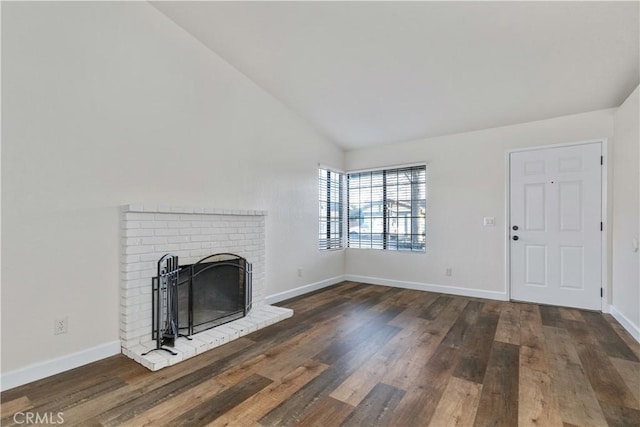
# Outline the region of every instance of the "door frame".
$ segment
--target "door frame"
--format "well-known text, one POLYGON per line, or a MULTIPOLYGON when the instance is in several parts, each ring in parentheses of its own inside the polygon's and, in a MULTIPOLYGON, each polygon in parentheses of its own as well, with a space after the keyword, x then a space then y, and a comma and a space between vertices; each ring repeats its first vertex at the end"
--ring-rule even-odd
POLYGON ((504 231, 505 253, 505 283, 507 300, 511 301, 511 294, 512 286, 511 282, 510 219, 511 188, 510 184, 510 161, 512 153, 532 151, 553 148, 557 148, 598 143, 601 145, 601 152, 604 160, 602 168, 601 181, 601 215, 603 226, 603 231, 601 234, 601 284, 603 292, 601 300, 601 306, 600 310, 604 313, 609 313, 608 295, 609 291, 608 281, 609 271, 608 265, 609 239, 609 230, 607 218, 608 206, 608 138, 604 137, 595 139, 575 142, 541 145, 514 149, 510 149, 505 152, 505 212, 504 231))

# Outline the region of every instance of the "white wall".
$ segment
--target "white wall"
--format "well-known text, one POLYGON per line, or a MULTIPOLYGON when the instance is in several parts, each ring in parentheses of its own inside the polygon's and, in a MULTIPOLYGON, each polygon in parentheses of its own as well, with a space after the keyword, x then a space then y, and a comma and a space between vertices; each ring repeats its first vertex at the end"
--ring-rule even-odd
POLYGON ((505 296, 505 154, 507 150, 531 146, 582 141, 602 137, 611 137, 613 133, 613 109, 593 112, 504 127, 414 141, 369 149, 346 152, 345 167, 350 170, 427 161, 427 252, 422 254, 349 249, 346 254, 346 271, 348 275, 363 276, 417 284, 433 284, 465 288, 464 293, 492 297, 505 296), (495 217, 495 227, 483 227, 483 217, 495 217), (445 270, 450 267, 454 271, 451 277, 445 276, 445 270))
POLYGON ((622 315, 621 323, 628 321, 636 331, 636 336, 640 338, 640 290, 639 253, 633 249, 633 239, 639 239, 640 167, 639 159, 640 133, 640 107, 639 88, 638 87, 616 111, 614 116, 613 173, 613 232, 612 247, 613 251, 612 266, 613 270, 612 287, 613 292, 612 313, 618 317, 622 315))
POLYGON ((176 206, 267 210, 267 295, 341 275, 345 269, 343 252, 318 253, 317 248, 317 162, 342 167, 343 152, 313 131, 309 126, 148 4, 143 2, 84 2, 2 3, 2 150, 2 373, 118 340, 119 225, 118 206, 127 203, 158 204, 176 206), (69 316, 69 333, 53 336, 54 318, 69 316), (297 278, 297 267, 304 267, 303 278, 297 278))

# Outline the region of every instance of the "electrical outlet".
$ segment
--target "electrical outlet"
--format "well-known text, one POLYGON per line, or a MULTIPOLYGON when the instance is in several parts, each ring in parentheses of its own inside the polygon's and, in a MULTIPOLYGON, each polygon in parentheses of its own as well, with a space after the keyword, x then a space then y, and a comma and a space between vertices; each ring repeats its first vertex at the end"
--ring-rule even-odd
POLYGON ((55 335, 62 334, 66 334, 68 331, 68 319, 69 318, 65 317, 63 318, 59 318, 54 320, 54 333, 55 335))
POLYGON ((448 276, 452 276, 452 268, 446 268, 445 275, 448 276))
POLYGON ((303 270, 300 266, 297 270, 297 273, 298 277, 302 277, 303 273, 303 270))

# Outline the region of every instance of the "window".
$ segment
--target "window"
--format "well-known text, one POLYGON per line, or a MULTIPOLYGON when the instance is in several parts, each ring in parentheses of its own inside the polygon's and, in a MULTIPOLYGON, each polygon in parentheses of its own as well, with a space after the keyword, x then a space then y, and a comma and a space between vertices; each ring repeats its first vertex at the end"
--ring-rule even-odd
POLYGON ((344 213, 343 200, 344 174, 324 168, 319 168, 319 174, 318 178, 319 186, 319 249, 323 250, 343 248, 343 233, 344 213))
POLYGON ((347 174, 347 198, 349 223, 348 248, 366 248, 405 251, 426 251, 426 165, 352 173, 347 174))

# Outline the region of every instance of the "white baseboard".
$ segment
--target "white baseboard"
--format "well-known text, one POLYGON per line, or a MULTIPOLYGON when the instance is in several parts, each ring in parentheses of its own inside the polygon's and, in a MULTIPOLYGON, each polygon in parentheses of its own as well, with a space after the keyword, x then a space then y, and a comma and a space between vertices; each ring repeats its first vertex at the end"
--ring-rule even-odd
POLYGON ((640 326, 636 325, 623 314, 619 311, 613 305, 609 305, 609 311, 612 316, 622 325, 624 329, 628 331, 633 338, 640 343, 640 326))
POLYGON ((84 365, 99 360, 121 353, 121 345, 119 340, 98 345, 94 347, 46 361, 34 364, 15 370, 3 373, 0 378, 0 390, 4 391, 31 382, 84 365))
POLYGON ((345 276, 342 275, 331 278, 310 284, 298 287, 290 290, 267 296, 265 299, 266 304, 273 304, 288 299, 308 293, 333 285, 341 282, 345 280, 345 276))
POLYGON ((268 296, 264 299, 267 304, 273 304, 291 298, 306 294, 344 281, 351 281, 375 285, 381 285, 401 288, 440 293, 505 301, 509 300, 506 292, 490 291, 458 287, 432 284, 385 279, 373 277, 354 275, 343 275, 299 287, 286 291, 268 296))
POLYGON ((377 285, 381 285, 394 287, 408 289, 449 294, 461 296, 473 297, 504 301, 508 301, 508 296, 506 292, 489 291, 485 290, 458 287, 452 286, 395 280, 355 275, 345 275, 344 280, 359 282, 377 285))

